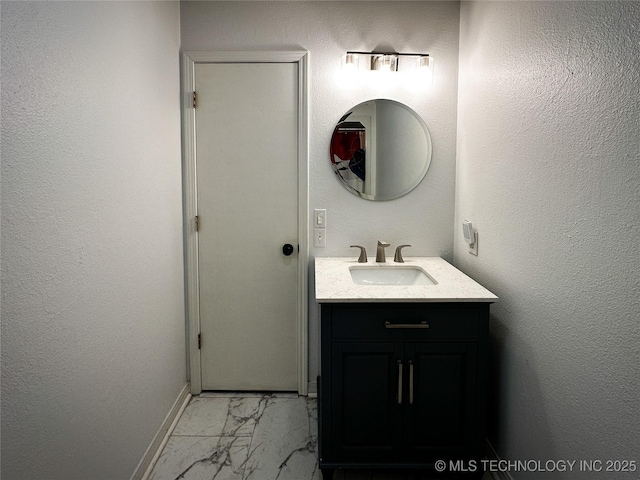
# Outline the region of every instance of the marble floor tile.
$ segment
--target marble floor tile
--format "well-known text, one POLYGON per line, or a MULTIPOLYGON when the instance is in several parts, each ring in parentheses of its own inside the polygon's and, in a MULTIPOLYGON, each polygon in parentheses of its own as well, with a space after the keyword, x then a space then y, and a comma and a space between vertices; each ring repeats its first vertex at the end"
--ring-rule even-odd
POLYGON ((148 480, 242 480, 251 441, 251 437, 184 437, 172 436, 163 450, 148 480))
POLYGON ((321 476, 318 468, 317 451, 317 408, 315 399, 300 398, 271 398, 267 400, 264 410, 257 420, 245 471, 245 480, 320 480, 321 476))
POLYGON ((262 409, 265 401, 264 396, 248 398, 244 397, 214 397, 210 398, 194 397, 186 408, 172 433, 175 436, 252 436, 255 425, 255 419, 262 409))
POLYGON ((229 405, 228 412, 222 434, 225 436, 252 436, 257 422, 263 412, 270 396, 264 396, 259 398, 245 398, 233 397, 229 399, 229 405))

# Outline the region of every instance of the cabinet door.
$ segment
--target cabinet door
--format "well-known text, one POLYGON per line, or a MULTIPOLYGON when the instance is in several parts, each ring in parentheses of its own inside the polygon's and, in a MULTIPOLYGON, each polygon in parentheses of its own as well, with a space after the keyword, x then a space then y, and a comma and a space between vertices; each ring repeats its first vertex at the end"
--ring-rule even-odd
POLYGON ((408 343, 405 348, 407 368, 407 400, 404 411, 405 447, 405 461, 425 461, 435 456, 445 459, 461 459, 474 452, 476 426, 477 348, 476 343, 408 343))
POLYGON ((402 361, 403 345, 396 343, 359 343, 335 342, 332 346, 332 424, 333 456, 335 461, 366 462, 395 460, 401 458, 402 440, 402 414, 398 396, 399 390, 402 386, 402 361))

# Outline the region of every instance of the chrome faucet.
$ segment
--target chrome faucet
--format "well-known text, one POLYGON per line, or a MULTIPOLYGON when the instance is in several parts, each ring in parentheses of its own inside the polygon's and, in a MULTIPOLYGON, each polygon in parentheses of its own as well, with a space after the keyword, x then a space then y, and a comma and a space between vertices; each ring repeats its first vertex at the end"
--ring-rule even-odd
POLYGON ((389 242, 379 241, 377 243, 376 262, 379 263, 385 263, 386 261, 385 251, 384 248, 390 246, 389 242))

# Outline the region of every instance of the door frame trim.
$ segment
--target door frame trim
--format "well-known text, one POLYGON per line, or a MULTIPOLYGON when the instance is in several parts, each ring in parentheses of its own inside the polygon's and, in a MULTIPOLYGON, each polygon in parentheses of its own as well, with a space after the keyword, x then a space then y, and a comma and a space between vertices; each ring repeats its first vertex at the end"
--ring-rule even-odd
POLYGON ((299 245, 297 287, 297 364, 298 394, 307 396, 308 392, 308 280, 309 254, 308 222, 309 215, 308 140, 309 110, 308 106, 309 88, 309 51, 295 51, 230 51, 212 52, 188 51, 182 53, 182 72, 181 101, 182 107, 182 153, 184 234, 185 291, 187 364, 187 374, 191 387, 191 394, 198 394, 202 392, 201 357, 197 342, 200 331, 198 255, 198 241, 195 220, 197 213, 195 114, 192 95, 195 90, 195 65, 201 63, 298 63, 298 241, 299 245))

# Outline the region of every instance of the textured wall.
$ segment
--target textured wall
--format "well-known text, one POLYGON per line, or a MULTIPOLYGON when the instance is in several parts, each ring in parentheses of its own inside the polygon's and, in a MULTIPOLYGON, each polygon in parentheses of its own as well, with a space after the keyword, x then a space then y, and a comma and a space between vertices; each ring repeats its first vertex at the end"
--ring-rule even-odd
MULTIPOLYGON (((456 265, 501 297, 493 308, 494 364, 492 415, 490 438, 504 459, 637 459, 640 440, 640 326, 640 124, 640 2, 462 2, 460 29, 460 67, 454 260, 456 265), (460 226, 462 219, 472 220, 479 231, 479 257, 467 253, 460 226)), ((600 475, 555 473, 552 478, 604 478, 600 475)), ((539 474, 513 473, 514 479, 539 478, 539 474)), ((610 478, 637 478, 637 472, 629 475, 610 474, 610 478)))
MULTIPOLYGON (((406 250, 406 255, 434 255, 452 259, 454 193, 459 4, 454 2, 182 2, 181 7, 181 50, 269 50, 302 49, 310 51, 310 209, 327 208, 327 249, 312 249, 311 256, 358 256, 351 244, 365 245, 373 255, 377 239, 387 240, 393 245, 410 242, 414 248, 406 250), (373 98, 389 98, 409 105, 422 116, 430 130, 433 142, 433 159, 425 180, 408 196, 388 202, 369 202, 352 195, 336 179, 329 161, 329 142, 335 124, 350 107, 373 98), (340 58, 348 50, 371 50, 382 48, 406 52, 425 51, 435 56, 434 83, 426 88, 417 88, 401 76, 386 84, 364 81, 349 84, 340 78, 340 58)), ((310 379, 314 380, 318 371, 318 318, 312 283, 310 301, 310 379)))
POLYGON ((173 2, 2 2, 2 476, 3 480, 121 480, 129 478, 186 381, 185 374, 180 158, 179 53, 179 5, 173 2))

